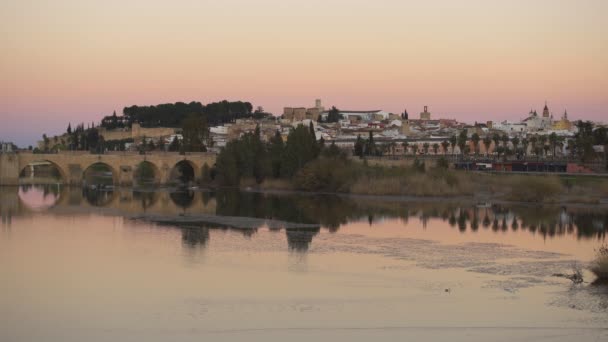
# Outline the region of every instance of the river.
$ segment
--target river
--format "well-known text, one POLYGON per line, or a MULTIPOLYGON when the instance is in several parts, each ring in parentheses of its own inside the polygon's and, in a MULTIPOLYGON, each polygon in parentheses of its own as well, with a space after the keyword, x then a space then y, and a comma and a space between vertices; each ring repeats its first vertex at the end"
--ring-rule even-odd
POLYGON ((422 200, 299 194, 242 192, 233 190, 207 191, 174 190, 136 191, 127 189, 103 191, 49 185, 0 188, 0 341, 261 341, 276 340, 391 341, 402 340, 477 341, 499 340, 587 341, 608 340, 608 287, 598 283, 586 268, 604 242, 608 225, 608 214, 605 209, 583 206, 560 207, 439 200, 422 200), (581 268, 586 282, 578 285, 552 274, 572 272, 581 268))

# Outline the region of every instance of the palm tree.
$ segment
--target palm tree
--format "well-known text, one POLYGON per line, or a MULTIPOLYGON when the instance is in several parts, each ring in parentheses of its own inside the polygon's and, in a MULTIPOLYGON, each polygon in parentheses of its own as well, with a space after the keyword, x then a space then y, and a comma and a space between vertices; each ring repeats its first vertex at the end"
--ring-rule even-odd
POLYGON ((435 155, 437 155, 438 149, 439 149, 439 145, 438 143, 434 143, 432 146, 433 150, 435 155))
POLYGON ((466 131, 462 130, 458 137, 458 145, 460 149, 461 154, 463 155, 465 154, 464 151, 466 145, 467 147, 467 135, 466 131))
POLYGON ((425 142, 423 145, 424 153, 427 154, 430 146, 428 142, 425 142))
POLYGON ((492 139, 494 143, 494 148, 496 152, 499 145, 500 139, 500 137, 498 133, 494 133, 496 134, 493 134, 492 139))
POLYGON ((441 144, 441 145, 443 149, 443 154, 446 155, 447 155, 447 150, 450 144, 447 140, 444 140, 441 144))
POLYGON ((502 142, 503 142, 503 146, 506 148, 508 147, 509 137, 507 134, 503 134, 501 138, 502 142))
POLYGON ((514 153, 518 153, 519 143, 519 138, 515 137, 513 137, 511 141, 512 141, 513 147, 513 151, 514 153))
POLYGON ((474 150, 475 154, 478 154, 478 149, 480 138, 480 137, 477 133, 473 133, 471 137, 471 139, 474 145, 474 150))
POLYGON ((486 157, 488 156, 490 147, 492 142, 492 139, 487 135, 483 138, 483 142, 485 149, 486 153, 486 157))
POLYGON ((402 145, 404 149, 404 154, 407 154, 409 143, 407 141, 403 141, 405 142, 402 142, 402 145))
POLYGON ((411 146, 412 152, 415 156, 416 155, 419 147, 418 144, 414 143, 416 144, 412 144, 411 146))
MULTIPOLYGON (((564 142, 562 138, 559 138, 556 144, 560 151, 560 153, 563 157, 563 154, 564 142)), ((605 151, 608 150, 608 149, 605 148, 605 151)), ((555 152, 554 153, 555 155, 555 152)))
POLYGON ((551 146, 552 150, 552 155, 553 159, 555 158, 556 146, 558 141, 558 137, 555 132, 552 132, 549 136, 549 142, 551 146))
POLYGON ((450 143, 452 150, 452 154, 454 154, 454 150, 457 144, 457 139, 456 135, 452 135, 450 138, 450 143))
POLYGON ((537 151, 536 145, 538 141, 538 137, 535 135, 534 135, 530 138, 530 142, 532 150, 536 155, 537 151))
POLYGON ((523 152, 524 156, 527 156, 528 150, 529 142, 527 138, 523 138, 521 142, 523 147, 523 152))
POLYGON ((545 146, 547 142, 547 136, 545 135, 541 135, 539 138, 539 140, 541 144, 541 147, 544 151, 545 149, 545 156, 546 158, 546 153, 545 146))

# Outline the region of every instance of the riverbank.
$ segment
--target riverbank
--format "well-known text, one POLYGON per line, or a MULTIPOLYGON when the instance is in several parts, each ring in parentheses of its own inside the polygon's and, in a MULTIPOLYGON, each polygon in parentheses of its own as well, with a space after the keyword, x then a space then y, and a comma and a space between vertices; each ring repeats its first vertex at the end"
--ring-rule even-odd
POLYGON ((510 202, 515 203, 528 202, 550 204, 569 204, 608 205, 608 178, 565 175, 544 175, 503 173, 486 173, 434 168, 422 171, 409 169, 372 166, 359 166, 360 170, 348 174, 340 179, 335 179, 340 172, 309 170, 291 180, 279 179, 271 179, 258 183, 253 179, 243 179, 238 187, 243 190, 266 191, 300 191, 304 192, 375 196, 389 196, 393 198, 413 198, 418 200, 428 198, 435 200, 444 198, 455 199, 465 199, 476 201, 510 202))

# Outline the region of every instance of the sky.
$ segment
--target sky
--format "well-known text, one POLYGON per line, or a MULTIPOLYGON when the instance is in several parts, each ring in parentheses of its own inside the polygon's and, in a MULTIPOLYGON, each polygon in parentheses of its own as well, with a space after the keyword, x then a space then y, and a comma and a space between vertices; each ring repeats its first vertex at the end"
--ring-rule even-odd
POLYGON ((65 131, 68 123, 95 122, 115 110, 120 114, 124 106, 197 101, 205 103, 226 99, 247 101, 280 115, 284 106, 313 106, 315 98, 323 99, 323 105, 354 110, 381 109, 397 113, 405 109, 415 118, 426 104, 435 117, 453 118, 467 122, 524 118, 531 108, 541 111, 546 100, 557 118, 567 109, 571 119, 608 120, 608 1, 602 0, 424 0, 418 1, 396 0, 218 0, 110 0, 100 1, 78 0, 0 0, 0 140, 13 141, 22 147, 32 144, 44 133, 51 135, 65 131))

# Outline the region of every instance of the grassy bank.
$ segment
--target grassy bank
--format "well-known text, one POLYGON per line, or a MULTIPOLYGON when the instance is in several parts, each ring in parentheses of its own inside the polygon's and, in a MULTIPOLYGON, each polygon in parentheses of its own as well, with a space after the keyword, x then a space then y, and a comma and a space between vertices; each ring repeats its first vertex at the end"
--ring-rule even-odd
POLYGON ((572 202, 593 204, 608 196, 608 178, 561 177, 557 175, 486 174, 448 169, 445 164, 435 165, 426 165, 419 161, 408 167, 391 167, 370 165, 339 158, 320 158, 307 164, 291 179, 275 179, 269 178, 258 184, 254 179, 244 179, 239 186, 243 188, 254 188, 262 190, 292 190, 318 192, 330 192, 373 195, 416 196, 430 196, 447 197, 480 195, 486 197, 510 201, 555 203, 560 202, 572 202))

